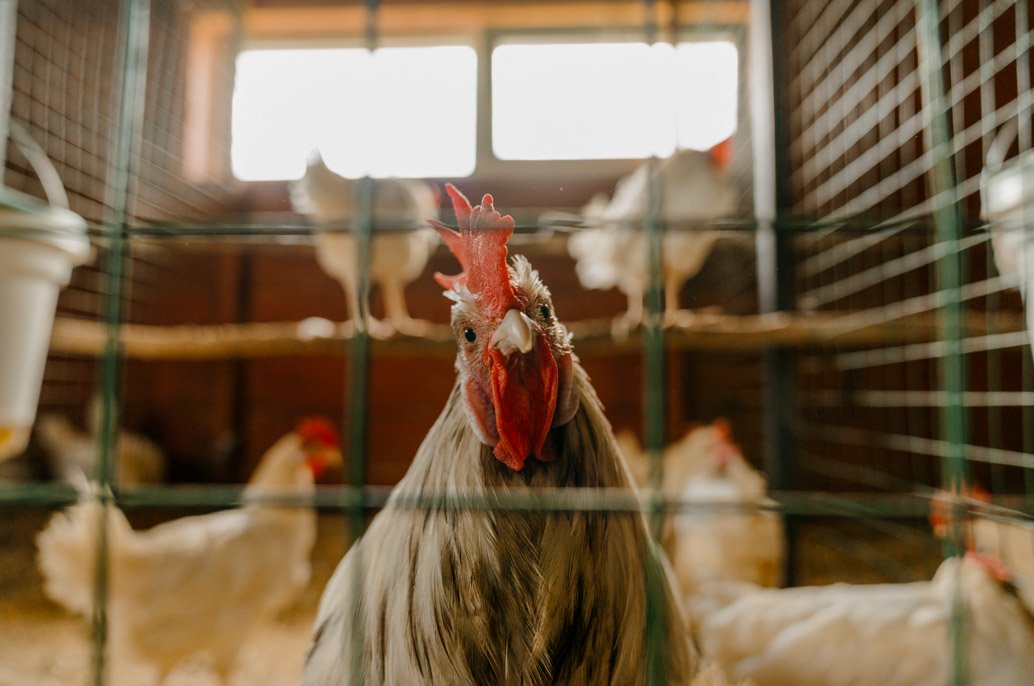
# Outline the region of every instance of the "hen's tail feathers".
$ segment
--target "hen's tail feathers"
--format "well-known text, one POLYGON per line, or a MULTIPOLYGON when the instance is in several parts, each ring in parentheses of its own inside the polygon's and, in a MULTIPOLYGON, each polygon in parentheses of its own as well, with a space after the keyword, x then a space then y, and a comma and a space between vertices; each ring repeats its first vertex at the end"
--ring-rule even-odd
POLYGON ((47 451, 52 453, 60 450, 70 442, 85 439, 85 434, 75 428, 69 420, 64 417, 53 414, 43 414, 37 419, 35 430, 42 447, 47 451))
POLYGON ((352 215, 353 193, 353 183, 330 170, 317 154, 309 160, 304 177, 290 184, 290 194, 293 207, 298 212, 313 216, 317 221, 326 222, 345 219, 352 215))
POLYGON ((620 278, 621 270, 620 258, 617 254, 617 244, 614 231, 604 228, 582 229, 568 239, 568 252, 576 261, 576 273, 583 286, 592 289, 606 290, 614 287, 620 278))
MULTIPOLYGON (((45 529, 37 535, 37 564, 44 578, 44 590, 47 596, 70 611, 88 618, 93 609, 96 552, 99 548, 100 520, 104 513, 104 505, 89 493, 83 492, 80 502, 52 516, 45 529)), ((120 510, 112 505, 107 518, 109 552, 113 558, 126 545, 132 533, 131 527, 120 510)))
POLYGON ((60 478, 71 483, 85 478, 85 467, 82 460, 82 446, 90 440, 87 435, 75 428, 67 418, 54 414, 43 414, 38 417, 34 428, 37 438, 45 453, 51 470, 60 478))

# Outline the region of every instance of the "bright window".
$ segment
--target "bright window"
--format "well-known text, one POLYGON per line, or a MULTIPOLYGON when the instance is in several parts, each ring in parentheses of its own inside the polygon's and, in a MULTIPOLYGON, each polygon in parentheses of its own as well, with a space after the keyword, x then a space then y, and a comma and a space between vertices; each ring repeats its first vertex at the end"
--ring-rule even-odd
POLYGON ((671 155, 677 148, 706 149, 730 136, 736 130, 738 63, 736 47, 728 41, 684 42, 677 45, 634 43, 587 44, 509 44, 496 47, 492 54, 492 128, 494 153, 501 159, 518 160, 637 158, 671 155))
POLYGON ((371 52, 364 49, 271 49, 243 51, 238 58, 233 106, 231 159, 234 176, 245 181, 295 179, 303 175, 310 151, 319 150, 328 166, 343 175, 354 178, 366 175, 385 177, 469 176, 475 168, 476 52, 467 46, 381 48, 371 52))

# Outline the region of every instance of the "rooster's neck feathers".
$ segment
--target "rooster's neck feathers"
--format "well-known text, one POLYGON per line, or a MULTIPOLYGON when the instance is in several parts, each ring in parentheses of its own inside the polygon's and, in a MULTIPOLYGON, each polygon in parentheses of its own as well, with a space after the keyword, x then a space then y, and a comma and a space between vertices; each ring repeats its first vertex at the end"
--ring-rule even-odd
MULTIPOLYGON (((423 499, 488 497, 504 492, 553 487, 628 487, 629 481, 601 407, 583 370, 576 366, 575 378, 581 406, 571 421, 561 429, 557 460, 547 463, 531 462, 519 473, 500 464, 474 434, 466 419, 458 385, 383 512, 338 569, 324 596, 306 668, 305 686, 330 686, 350 663, 350 620, 346 607, 356 579, 361 579, 365 682, 387 684, 428 683, 471 684, 642 684, 644 679, 648 567, 664 580, 661 563, 639 513, 493 511, 445 504, 429 508, 423 499)), ((665 657, 672 684, 692 673, 693 653, 686 640, 688 633, 669 584, 663 581, 667 599, 665 635, 665 657)))

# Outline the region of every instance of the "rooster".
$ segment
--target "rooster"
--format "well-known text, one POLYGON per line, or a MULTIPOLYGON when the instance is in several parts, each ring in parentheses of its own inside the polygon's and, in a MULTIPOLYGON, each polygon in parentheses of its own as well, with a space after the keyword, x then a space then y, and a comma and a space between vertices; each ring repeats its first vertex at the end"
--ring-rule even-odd
MULTIPOLYGON (((720 234, 697 225, 729 216, 736 208, 737 195, 725 172, 731 141, 725 141, 708 152, 684 150, 659 164, 655 181, 660 187, 659 217, 667 225, 662 244, 663 283, 665 295, 665 320, 671 322, 677 319, 679 293, 683 284, 700 271, 720 234)), ((628 310, 615 321, 616 330, 627 332, 643 321, 643 299, 649 280, 647 236, 640 226, 648 214, 652 163, 644 163, 629 176, 619 181, 611 200, 596 195, 583 210, 583 219, 587 227, 571 236, 568 245, 580 281, 585 288, 606 290, 616 287, 628 297, 628 310)))
MULTIPOLYGON (((157 669, 159 684, 182 659, 202 651, 210 656, 215 670, 225 684, 248 632, 258 620, 285 608, 309 582, 310 568, 309 556, 316 536, 316 514, 310 506, 280 507, 261 500, 279 497, 302 497, 314 494, 314 474, 341 460, 334 431, 324 420, 306 420, 267 450, 243 493, 242 508, 177 519, 143 531, 133 530, 122 512, 113 506, 107 512, 110 578, 108 604, 113 645, 124 647, 157 669)), ((44 590, 51 599, 73 612, 90 618, 93 607, 94 574, 100 517, 106 516, 103 505, 91 496, 63 512, 56 513, 37 538, 38 565, 45 579, 44 590)))
MULTIPOLYGON (((661 541, 668 555, 685 596, 692 594, 699 584, 715 580, 740 580, 767 586, 780 586, 785 548, 785 538, 780 515, 767 509, 775 504, 766 497, 766 479, 749 465, 732 439, 731 427, 725 420, 718 420, 711 424, 691 428, 682 439, 668 446, 664 451, 661 491, 666 498, 679 500, 682 510, 668 518, 663 527, 661 541)), ((649 461, 633 435, 622 432, 618 440, 640 487, 649 485, 649 461)))
MULTIPOLYGON (((325 229, 316 233, 316 254, 319 264, 327 274, 340 282, 345 291, 349 315, 358 326, 367 326, 371 335, 385 337, 396 331, 408 335, 424 335, 428 330, 429 324, 409 316, 405 298, 405 286, 423 272, 436 241, 434 233, 426 227, 426 222, 438 218, 438 203, 434 189, 422 180, 384 179, 377 182, 373 207, 374 219, 385 226, 371 237, 368 266, 370 282, 379 284, 383 298, 386 322, 369 318, 369 322, 359 322, 359 287, 358 244, 349 227, 336 230, 325 229)), ((355 182, 331 172, 317 153, 308 163, 305 175, 291 186, 291 198, 296 211, 310 216, 321 225, 354 221, 357 217, 356 196, 358 191, 355 182)))
POLYGON ((722 666, 730 678, 748 679, 757 686, 942 686, 949 683, 954 654, 949 637, 953 606, 957 596, 964 614, 966 683, 976 686, 1013 686, 1030 682, 1034 669, 1034 618, 1008 581, 999 562, 973 553, 944 561, 931 581, 897 584, 858 585, 836 584, 831 586, 784 589, 761 589, 746 583, 724 585, 725 596, 700 596, 691 602, 692 615, 704 617, 696 627, 702 652, 722 666))
POLYGON ((304 672, 304 686, 336 686, 356 675, 364 684, 643 684, 652 649, 662 644, 667 683, 688 683, 698 665, 664 558, 651 543, 642 514, 633 512, 497 510, 490 506, 506 496, 527 496, 544 489, 578 489, 586 493, 629 488, 629 476, 592 385, 572 351, 570 336, 556 315, 549 291, 527 260, 518 255, 508 265, 506 243, 514 228, 513 217, 499 215, 489 194, 475 208, 452 186, 446 186, 456 212, 460 232, 433 224, 464 269, 457 277, 435 276, 452 302, 451 325, 459 350, 456 362, 458 378, 445 407, 421 445, 410 468, 361 540, 343 558, 322 596, 304 672), (648 578, 654 585, 664 621, 647 625, 648 578), (489 503, 486 510, 462 505, 468 500, 489 503))

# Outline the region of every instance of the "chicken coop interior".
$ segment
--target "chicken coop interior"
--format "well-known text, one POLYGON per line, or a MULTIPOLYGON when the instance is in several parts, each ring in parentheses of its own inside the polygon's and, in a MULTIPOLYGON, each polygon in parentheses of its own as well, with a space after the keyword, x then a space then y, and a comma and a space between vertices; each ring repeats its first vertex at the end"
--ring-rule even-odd
MULTIPOLYGON (((689 640, 729 682, 756 686, 1029 684, 1034 673, 1034 302, 1026 299, 1027 272, 1034 273, 1033 17, 1027 0, 0 0, 0 686, 462 683, 415 674, 317 681, 309 674, 323 630, 316 617, 330 575, 379 514, 393 507, 509 517, 585 512, 644 521, 671 565, 666 567, 689 640), (516 316, 524 330, 569 332, 572 351, 553 364, 548 406, 519 410, 535 416, 530 448, 510 447, 510 427, 501 408, 522 380, 493 370, 489 390, 463 365, 482 331, 456 314, 486 275, 475 261, 475 242, 493 236, 491 205, 514 222, 509 255, 524 255, 550 291, 516 316), (564 462, 594 471, 597 454, 557 454, 573 359, 591 383, 606 416, 593 426, 628 464, 613 481, 535 482, 536 468, 564 462), (465 493, 445 477, 408 504, 389 500, 394 489, 427 448, 456 461, 481 459, 527 476, 529 498, 465 493), (479 455, 437 445, 436 419, 461 395, 479 455)), ((643 684, 676 683, 665 671, 664 650, 641 665, 643 684)), ((665 618, 648 602, 645 641, 665 618)), ((540 683, 628 683, 553 675, 540 683)))

